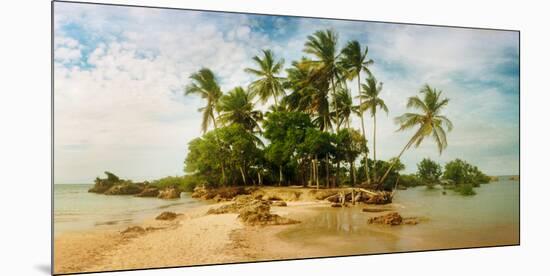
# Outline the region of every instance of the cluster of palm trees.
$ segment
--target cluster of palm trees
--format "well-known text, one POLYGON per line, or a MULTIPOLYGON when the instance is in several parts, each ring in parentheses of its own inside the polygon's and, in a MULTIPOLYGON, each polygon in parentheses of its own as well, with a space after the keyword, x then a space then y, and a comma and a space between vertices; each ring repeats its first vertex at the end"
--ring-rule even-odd
MULTIPOLYGON (((226 93, 222 92, 214 74, 210 69, 204 68, 190 76, 191 82, 185 89, 187 95, 192 94, 199 95, 206 101, 206 105, 198 110, 202 113, 202 131, 206 132, 211 124, 215 130, 221 125, 240 124, 248 131, 261 136, 262 129, 260 125, 264 114, 255 108, 256 101, 265 104, 272 99, 274 103, 267 112, 301 112, 309 115, 317 128, 324 132, 339 132, 341 128, 351 129, 351 117, 356 116, 360 119, 362 137, 367 145, 367 132, 363 113, 369 112, 373 120, 372 132, 373 165, 376 165, 376 118, 378 110, 388 113, 388 108, 381 96, 383 84, 376 79, 369 68, 374 62, 368 55, 368 47, 362 47, 358 41, 350 41, 339 51, 338 46, 338 34, 332 30, 320 30, 307 37, 303 51, 306 56, 297 61, 292 62, 290 67, 285 69, 283 59, 277 59, 272 50, 263 50, 260 56, 253 57, 256 67, 244 69, 256 79, 245 88, 237 87, 226 93), (354 100, 348 85, 357 85, 358 93, 354 100), (362 75, 367 76, 362 83, 362 75)), ((409 98, 407 108, 419 109, 420 113, 406 113, 396 119, 400 131, 417 128, 415 133, 384 174, 377 176, 375 168, 371 174, 368 167, 369 151, 366 146, 363 153, 365 176, 365 184, 379 187, 384 181, 405 150, 413 146, 419 146, 426 137, 432 136, 436 142, 440 152, 447 146, 446 132, 452 129, 452 122, 440 113, 450 100, 441 97, 441 92, 426 84, 420 91, 421 95, 409 98)), ((328 166, 329 156, 325 155, 325 162, 328 166)), ((337 162, 336 166, 338 172, 341 164, 337 162)), ((221 169, 224 175, 224 164, 221 169)))

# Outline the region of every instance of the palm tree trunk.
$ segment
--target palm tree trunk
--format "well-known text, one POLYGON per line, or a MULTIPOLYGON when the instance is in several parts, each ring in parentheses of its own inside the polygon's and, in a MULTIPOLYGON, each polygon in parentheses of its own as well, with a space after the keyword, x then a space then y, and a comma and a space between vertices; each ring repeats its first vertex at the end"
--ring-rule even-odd
POLYGON ((281 186, 283 174, 282 176, 282 165, 279 165, 279 186, 281 186))
POLYGON ((374 107, 373 122, 373 163, 373 179, 376 184, 377 175, 376 164, 376 162, 376 121, 376 112, 375 108, 377 107, 374 107))
POLYGON ((244 173, 243 166, 239 166, 239 167, 243 181, 244 186, 246 186, 246 178, 244 173))
POLYGON ((326 175, 326 187, 329 188, 329 174, 330 176, 329 169, 329 159, 328 154, 326 154, 325 159, 326 175))
POLYGON ((340 131, 339 130, 339 126, 340 122, 339 117, 339 113, 338 104, 336 98, 336 92, 335 87, 334 78, 331 78, 332 87, 333 93, 333 101, 335 106, 336 118, 336 132, 340 131))
POLYGON ((317 155, 315 155, 315 159, 313 159, 313 164, 314 164, 313 168, 313 172, 316 184, 317 184, 317 190, 319 190, 319 172, 317 170, 317 155))
MULTIPOLYGON (((362 104, 362 99, 360 96, 361 87, 360 78, 360 71, 357 78, 358 80, 358 90, 360 103, 359 108, 360 106, 360 114, 361 124, 363 137, 367 142, 365 127, 363 115, 363 111, 361 110, 362 104)), ((369 172, 368 165, 368 155, 366 151, 365 154, 364 158, 365 168, 365 172, 367 183, 368 184, 370 184, 369 172)))
POLYGON ((377 184, 376 189, 379 189, 380 185, 384 182, 387 177, 389 173, 396 163, 400 158, 407 148, 409 148, 413 141, 413 139, 411 139, 405 146, 399 154, 393 161, 383 176, 379 181, 377 184))
POLYGON ((349 164, 350 170, 351 182, 352 186, 355 186, 355 164, 352 163, 354 163, 353 160, 352 161, 350 157, 349 164))
POLYGON ((261 186, 262 186, 261 175, 260 177, 260 173, 258 170, 257 174, 258 178, 258 185, 261 186))
POLYGON ((275 93, 272 93, 274 98, 275 103, 275 107, 277 110, 278 105, 278 101, 277 97, 275 93))
MULTIPOLYGON (((225 186, 226 182, 225 171, 225 167, 223 159, 221 163, 222 182, 222 186, 225 186)), ((212 111, 211 116, 213 123, 215 131, 217 130, 217 125, 216 120, 212 111)), ((216 140, 218 144, 219 147, 220 145, 220 143, 219 138, 217 132, 216 133, 216 140)), ((219 117, 219 114, 218 115, 219 117)))
MULTIPOLYGON (((336 117, 336 132, 339 132, 340 126, 339 114, 338 103, 336 99, 336 90, 333 76, 331 79, 333 94, 333 99, 335 107, 336 117)), ((339 174, 340 162, 341 161, 337 160, 337 166, 336 181, 335 185, 338 185, 339 179, 339 174)), ((327 182, 328 180, 328 163, 327 164, 327 182)), ((327 159, 327 163, 328 161, 328 154, 326 158, 327 159)), ((328 186, 328 181, 327 183, 327 188, 328 186)))

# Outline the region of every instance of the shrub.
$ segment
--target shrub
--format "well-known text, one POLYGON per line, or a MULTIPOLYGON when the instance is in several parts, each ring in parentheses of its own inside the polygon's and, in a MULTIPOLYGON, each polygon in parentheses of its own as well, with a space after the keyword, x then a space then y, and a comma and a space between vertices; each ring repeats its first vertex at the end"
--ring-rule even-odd
POLYGON ((455 191, 459 193, 464 196, 471 196, 476 194, 476 192, 474 190, 472 185, 470 184, 460 184, 455 187, 455 191))
POLYGON ((410 187, 414 187, 418 186, 423 185, 422 181, 420 179, 417 175, 413 174, 404 175, 406 174, 399 176, 399 186, 410 187))
POLYGON ((173 187, 177 187, 181 190, 185 192, 192 192, 194 188, 198 185, 203 184, 203 181, 201 177, 194 175, 186 175, 184 176, 170 176, 166 177, 153 181, 153 185, 159 188, 173 187))

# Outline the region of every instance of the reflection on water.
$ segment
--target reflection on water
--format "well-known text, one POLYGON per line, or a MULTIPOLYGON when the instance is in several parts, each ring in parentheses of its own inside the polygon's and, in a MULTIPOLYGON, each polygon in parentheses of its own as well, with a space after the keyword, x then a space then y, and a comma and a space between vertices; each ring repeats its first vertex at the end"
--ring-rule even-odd
POLYGON ((372 225, 367 223, 369 217, 380 215, 380 213, 364 213, 361 206, 346 208, 326 208, 315 217, 306 219, 300 224, 280 233, 280 237, 284 240, 301 243, 305 246, 319 246, 331 248, 331 254, 353 254, 433 249, 516 244, 519 242, 519 182, 501 178, 500 182, 483 185, 476 189, 477 195, 470 197, 461 196, 450 191, 444 196, 441 189, 428 190, 424 186, 397 192, 392 208, 405 217, 419 217, 422 221, 417 225, 388 226, 384 225, 372 225))
POLYGON ((95 229, 103 227, 123 227, 155 216, 164 211, 174 211, 189 207, 194 207, 205 203, 199 201, 191 198, 189 194, 183 193, 181 199, 167 200, 152 198, 140 198, 132 196, 112 196, 90 193, 87 192, 92 185, 54 185, 54 226, 56 235, 63 232, 95 229))

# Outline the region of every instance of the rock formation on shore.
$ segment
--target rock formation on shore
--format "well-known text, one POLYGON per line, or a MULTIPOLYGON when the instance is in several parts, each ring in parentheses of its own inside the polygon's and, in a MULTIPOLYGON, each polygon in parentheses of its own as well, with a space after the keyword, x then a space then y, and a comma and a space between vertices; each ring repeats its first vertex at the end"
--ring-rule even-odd
POLYGON ((285 201, 271 201, 255 198, 250 195, 240 195, 235 197, 233 202, 219 207, 208 210, 207 214, 214 214, 235 213, 239 214, 238 217, 243 224, 251 226, 280 225, 300 223, 299 221, 279 216, 280 215, 270 213, 271 205, 276 202, 283 202, 281 203, 276 203, 280 206, 286 206, 285 201))
POLYGON ((109 172, 105 172, 107 179, 96 178, 94 186, 88 190, 88 192, 109 195, 134 195, 140 197, 156 197, 164 199, 169 199, 180 198, 181 191, 176 187, 166 187, 162 189, 154 186, 148 182, 139 183, 135 183, 129 180, 120 179, 119 177, 109 172))
POLYGON ((371 224, 379 224, 392 225, 390 226, 405 224, 414 225, 418 224, 418 219, 414 217, 407 218, 403 218, 399 213, 395 212, 394 212, 387 213, 389 214, 373 217, 368 219, 368 223, 371 224))
POLYGON ((154 219, 158 220, 174 220, 178 215, 176 213, 167 211, 165 212, 163 212, 154 219))

